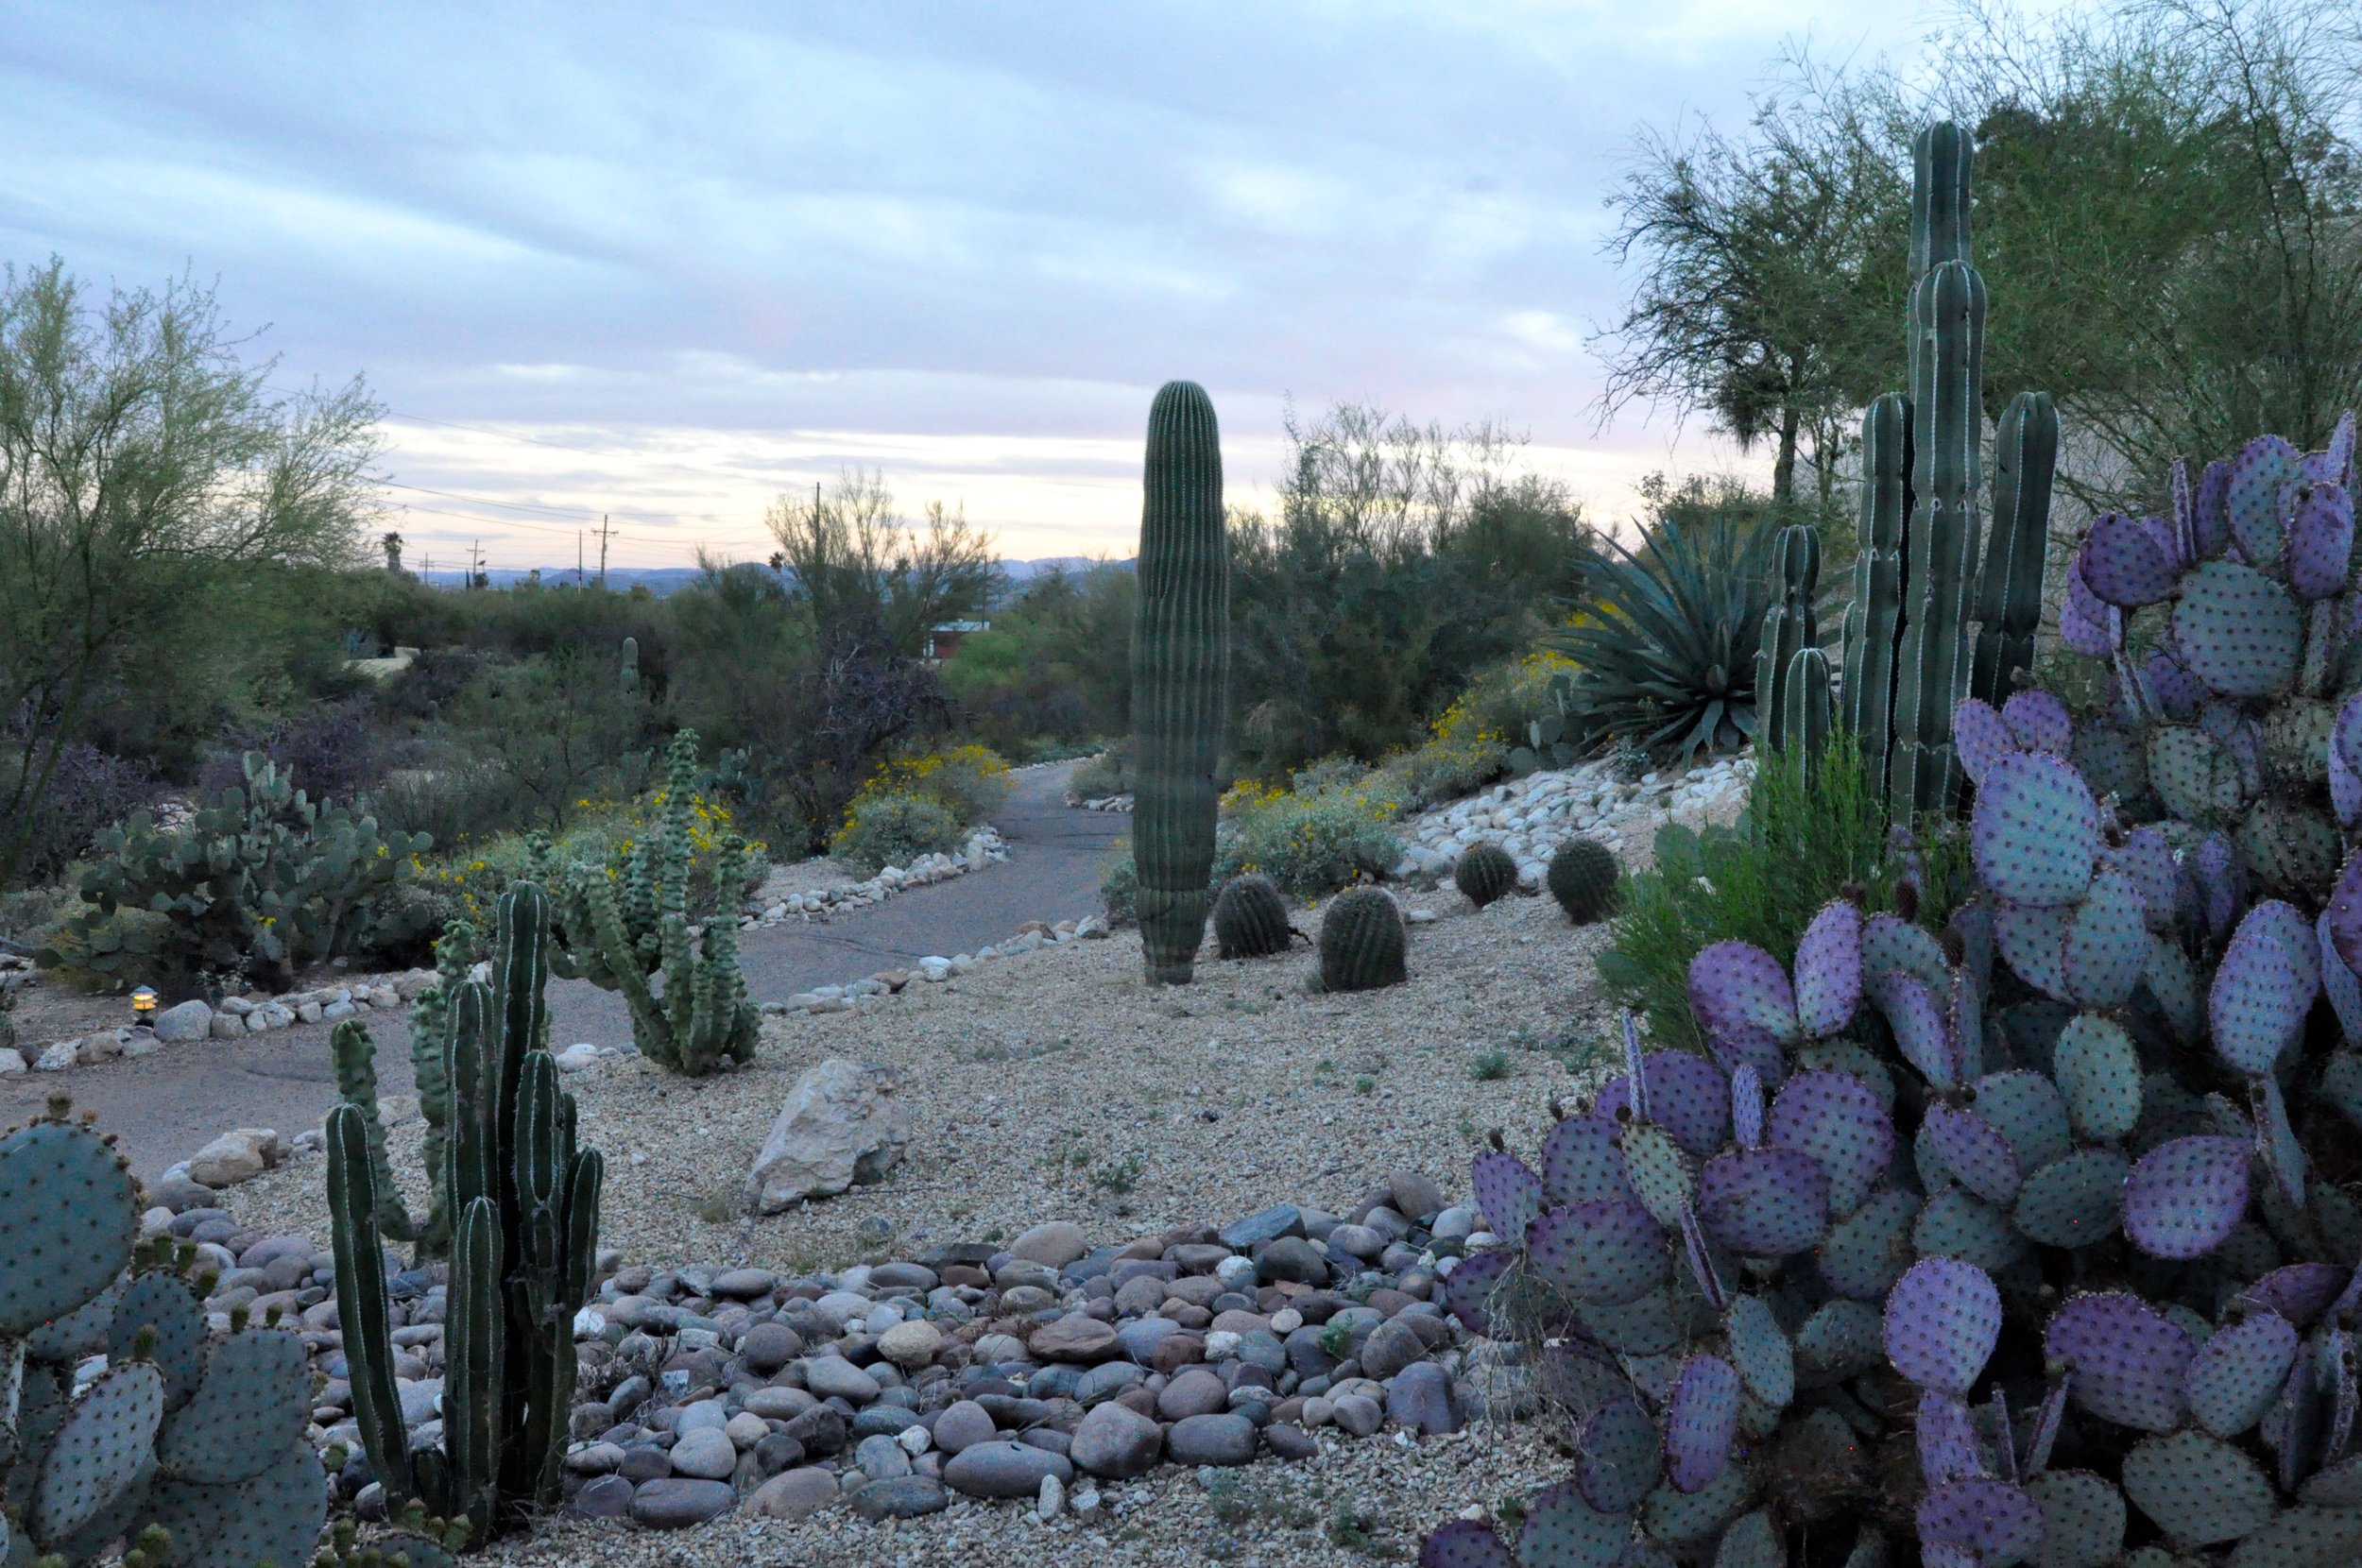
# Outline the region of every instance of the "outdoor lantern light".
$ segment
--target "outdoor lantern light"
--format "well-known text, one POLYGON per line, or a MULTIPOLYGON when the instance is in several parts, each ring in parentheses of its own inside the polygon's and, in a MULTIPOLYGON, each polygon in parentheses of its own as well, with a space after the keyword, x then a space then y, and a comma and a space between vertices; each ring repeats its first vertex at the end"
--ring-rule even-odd
POLYGON ((151 1025, 158 1001, 157 993, 150 987, 143 985, 130 994, 130 1003, 136 1025, 151 1025))

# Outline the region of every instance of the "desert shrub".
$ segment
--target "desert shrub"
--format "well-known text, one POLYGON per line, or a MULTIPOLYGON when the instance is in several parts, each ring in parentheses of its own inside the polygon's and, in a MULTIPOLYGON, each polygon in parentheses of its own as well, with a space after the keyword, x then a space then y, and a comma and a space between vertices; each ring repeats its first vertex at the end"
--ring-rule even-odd
POLYGON ((321 703, 265 726, 234 728, 204 763, 197 777, 198 790, 210 795, 241 785, 244 756, 260 752, 284 772, 303 779, 305 791, 317 800, 350 801, 380 783, 394 758, 387 734, 374 722, 374 701, 358 692, 333 702, 321 703))
POLYGON ((1117 741, 1078 765, 1070 776, 1069 793, 1080 799, 1104 798, 1131 793, 1135 786, 1128 741, 1117 741))
POLYGON ((990 630, 969 636, 940 668, 940 679, 964 708, 962 727, 1009 755, 1031 756, 1030 742, 1070 741, 1121 731, 1128 722, 1129 673, 1127 650, 1137 587, 1130 568, 1104 563, 1074 571, 1050 571, 1033 578, 992 613, 990 630))
POLYGON ((952 715, 952 704, 928 667, 895 652, 881 627, 857 625, 836 627, 822 638, 814 663, 776 687, 749 691, 749 768, 762 777, 771 800, 770 826, 781 838, 774 846, 810 853, 825 848, 845 823, 847 806, 879 758, 899 744, 939 731, 952 715))
POLYGON ((474 680, 486 661, 483 655, 470 648, 426 648, 415 656, 410 663, 381 685, 377 700, 382 710, 392 716, 419 720, 435 718, 474 680))
POLYGON ((528 818, 529 805, 512 778, 503 770, 453 744, 429 753, 419 766, 391 769, 364 800, 387 832, 427 833, 436 844, 454 855, 515 828, 528 818))
POLYGON ((469 753, 506 780, 523 811, 517 825, 554 829, 565 827, 585 798, 627 798, 648 785, 655 772, 648 748, 654 737, 654 713, 644 694, 626 693, 620 681, 620 661, 614 651, 566 650, 520 664, 488 664, 447 709, 447 722, 463 735, 469 753))
POLYGON ((924 795, 941 804, 963 828, 986 822, 1007 798, 1009 767, 1003 759, 987 747, 970 743, 947 750, 888 759, 865 781, 856 797, 855 810, 863 799, 884 794, 924 795))
POLYGON ((1111 925, 1120 928, 1136 924, 1138 918, 1137 898, 1138 882, 1136 860, 1127 848, 1111 858, 1103 873, 1099 890, 1103 911, 1111 925))
MULTIPOLYGON (((1686 993, 1690 960, 1711 942, 1746 940, 1791 963, 1797 940, 1819 909, 1849 885, 1859 888, 1868 912, 1889 910, 1898 862, 1891 853, 1883 803, 1852 747, 1834 743, 1810 779, 1796 758, 1768 759, 1757 767, 1745 812, 1735 826, 1696 830, 1671 824, 1657 832, 1655 866, 1628 876, 1609 948, 1599 958, 1599 972, 1612 1000, 1644 1014, 1658 1044, 1696 1044, 1699 1040, 1686 993)), ((1964 864, 1959 835, 1930 831, 1920 856, 1923 892, 1916 913, 1933 929, 1941 928, 1964 864)))
POLYGON ((1217 884, 1243 872, 1260 872, 1289 895, 1301 898, 1318 897, 1362 878, 1384 876, 1400 858, 1403 845, 1391 826, 1400 815, 1401 802, 1378 778, 1367 777, 1309 793, 1261 790, 1251 784, 1237 786, 1225 795, 1212 878, 1217 884))
POLYGON ((69 741, 60 747, 48 785, 33 800, 27 848, 20 867, 23 881, 35 884, 58 877, 86 850, 96 833, 118 823, 156 797, 162 789, 153 765, 144 759, 118 757, 84 742, 69 741))
POLYGON ((857 798, 848 820, 830 844, 832 857, 868 875, 887 865, 906 866, 921 854, 948 852, 961 845, 963 827, 944 802, 931 794, 884 792, 857 798))

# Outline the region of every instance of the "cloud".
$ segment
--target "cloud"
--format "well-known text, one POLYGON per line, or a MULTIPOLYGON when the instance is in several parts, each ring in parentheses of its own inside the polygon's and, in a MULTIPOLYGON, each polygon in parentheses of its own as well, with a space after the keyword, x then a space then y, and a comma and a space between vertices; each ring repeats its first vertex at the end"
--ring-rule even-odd
MULTIPOLYGON (((1423 418, 1504 419, 1612 510, 1647 468, 1724 465, 1731 455, 1695 431, 1591 428, 1599 375, 1584 338, 1617 301, 1601 203, 1632 129, 1693 109, 1731 116, 1784 34, 1901 45, 1919 18, 1862 0, 1833 0, 1807 12, 1760 0, 1685 0, 1645 9, 1602 3, 933 6, 880 0, 841 6, 315 7, 21 6, 0 48, 0 247, 21 261, 57 250, 79 272, 141 283, 182 269, 215 278, 233 321, 265 324, 289 381, 366 372, 395 412, 392 477, 474 500, 397 497, 512 521, 501 547, 527 556, 601 510, 651 513, 632 544, 678 552, 693 536, 754 547, 765 499, 846 462, 882 466, 909 499, 959 496, 1019 554, 1124 549, 1136 525, 1138 432, 1155 384, 1186 374, 1214 390, 1241 484, 1275 471, 1281 406, 1368 398, 1423 418)), ((419 511, 405 531, 495 527, 419 511)))

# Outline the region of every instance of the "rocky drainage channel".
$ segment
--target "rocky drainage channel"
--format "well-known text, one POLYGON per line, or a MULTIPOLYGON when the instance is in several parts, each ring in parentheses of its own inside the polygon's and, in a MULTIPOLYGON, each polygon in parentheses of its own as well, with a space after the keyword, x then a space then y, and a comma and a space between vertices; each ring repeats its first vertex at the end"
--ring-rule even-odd
MULTIPOLYGON (((1450 1204, 1426 1177, 1400 1173, 1341 1216, 1283 1204, 1222 1228, 1184 1227, 1120 1248, 1090 1247, 1078 1225, 1047 1222, 1003 1245, 963 1244, 913 1258, 788 1280, 762 1269, 621 1269, 602 1252, 595 1298, 575 1321, 584 1393, 573 1414, 564 1489, 568 1511, 661 1528, 692 1525, 735 1508, 789 1518, 838 1508, 870 1522, 943 1511, 955 1496, 1029 1504, 1044 1519, 1070 1510, 1086 1520, 1128 1508, 1123 1484, 1166 1464, 1220 1467, 1315 1458, 1328 1440, 1454 1433, 1471 1417, 1511 1417, 1527 1402, 1515 1347, 1468 1338, 1438 1304, 1441 1283, 1468 1248, 1490 1244, 1471 1206, 1450 1204)), ((220 1326, 236 1305, 292 1321, 327 1376, 307 1435, 317 1449, 348 1448, 337 1489, 365 1518, 384 1509, 359 1445, 333 1292, 334 1259, 311 1238, 244 1234, 226 1211, 194 1201, 178 1212, 151 1209, 146 1223, 190 1240, 221 1275, 206 1306, 220 1326)), ((439 1437, 445 1270, 433 1265, 391 1277, 398 1385, 414 1445, 439 1437)))

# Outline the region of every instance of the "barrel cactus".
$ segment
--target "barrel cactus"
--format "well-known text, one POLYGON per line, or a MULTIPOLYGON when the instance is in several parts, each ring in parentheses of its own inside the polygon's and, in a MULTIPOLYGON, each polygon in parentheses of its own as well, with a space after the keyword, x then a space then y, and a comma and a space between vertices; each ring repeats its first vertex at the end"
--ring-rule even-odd
POLYGON ((1549 891, 1570 921, 1579 926, 1595 923, 1613 912, 1617 907, 1619 868, 1614 853, 1597 840, 1577 837, 1566 840, 1554 854, 1548 867, 1546 880, 1549 891))
POLYGON ((1322 987, 1330 992, 1372 991, 1406 980, 1407 931, 1401 912, 1391 895, 1377 888, 1364 886, 1348 889, 1334 897, 1324 915, 1318 936, 1322 987))
POLYGON ((539 886, 520 881, 500 899, 489 981, 468 980, 447 997, 442 1075, 449 1099, 439 1186, 452 1222, 443 1446, 413 1453, 396 1388, 377 1179, 366 1117, 355 1104, 338 1104, 327 1121, 328 1201, 334 1230, 336 1297, 358 1426, 375 1475, 394 1501, 417 1499, 438 1514, 465 1521, 480 1540, 556 1499, 577 1366, 572 1326, 590 1289, 604 1167, 599 1150, 577 1147, 575 1101, 558 1088, 558 1069, 546 1048, 551 905, 539 886))
POLYGON ((1218 426, 1209 398, 1194 383, 1172 382, 1160 389, 1150 411, 1132 664, 1133 758, 1136 780, 1133 840, 1138 877, 1137 905, 1148 980, 1153 983, 1188 983, 1206 926, 1215 841, 1228 666, 1228 567, 1218 426))
POLYGON ((1427 1543, 1430 1565, 1635 1561, 2278 1566, 2362 1561, 2354 1321, 2362 1300, 2362 1209, 2350 1187, 2362 1092, 2362 671, 2353 575, 2353 418, 2315 453, 2269 437, 2173 486, 2169 517, 2100 520, 2074 564, 2062 638, 2114 673, 2113 700, 2084 720, 2040 690, 1959 704, 1949 741, 1975 796, 1966 832, 1975 885, 1941 932, 1835 900, 1806 929, 1789 963, 1741 941, 1700 950, 1687 983, 1705 1050, 1647 1052, 1628 1024, 1623 1072, 1550 1130, 1533 1165, 1501 1149, 1479 1155, 1473 1176, 1492 1246, 1476 1249, 1446 1276, 1446 1305, 1474 1331, 1528 1336, 1543 1348, 1532 1371, 1574 1422, 1575 1474, 1530 1503, 1516 1551, 1483 1523, 1453 1524, 1427 1543), (2135 659, 2124 622, 2146 613, 2157 635, 2135 659))
POLYGON ((0 1203, 10 1243, 0 1251, 0 1356, 5 1356, 7 1450, 0 1462, 7 1510, 0 1530, 9 1561, 94 1562, 119 1540, 131 1542, 123 1560, 236 1568, 263 1560, 298 1563, 307 1557, 326 1518, 326 1474, 305 1438, 315 1389, 302 1340, 271 1323, 254 1327, 239 1310, 225 1336, 212 1330, 202 1302, 211 1278, 186 1279, 196 1250, 164 1236, 139 1239, 140 1189, 108 1139, 76 1119, 60 1096, 45 1115, 0 1138, 0 1203))
POLYGON ((1213 904, 1212 922, 1220 956, 1224 959, 1259 957, 1286 951, 1294 934, 1283 898, 1269 878, 1250 872, 1234 878, 1224 884, 1213 904))
POLYGON ((1454 884, 1478 908, 1483 908, 1513 892, 1518 883, 1518 868, 1515 859, 1498 844, 1482 840, 1464 850, 1454 866, 1454 884))

